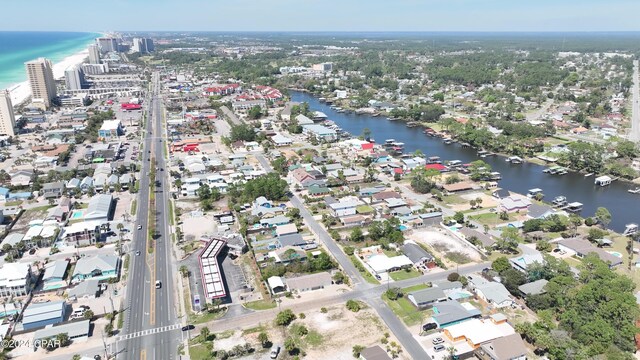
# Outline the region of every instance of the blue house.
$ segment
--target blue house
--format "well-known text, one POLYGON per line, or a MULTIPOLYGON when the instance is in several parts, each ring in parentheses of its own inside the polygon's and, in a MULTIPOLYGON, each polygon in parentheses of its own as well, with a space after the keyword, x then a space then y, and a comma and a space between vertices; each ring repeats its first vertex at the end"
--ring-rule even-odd
POLYGON ((53 325, 64 321, 67 310, 66 301, 59 301, 54 302, 31 304, 25 310, 23 314, 22 322, 24 330, 29 330, 38 328, 42 328, 48 325, 53 325))
POLYGON ((86 279, 97 279, 102 281, 117 277, 120 263, 120 258, 112 255, 98 255, 90 257, 86 257, 79 259, 74 270, 72 278, 72 283, 78 283, 86 279))

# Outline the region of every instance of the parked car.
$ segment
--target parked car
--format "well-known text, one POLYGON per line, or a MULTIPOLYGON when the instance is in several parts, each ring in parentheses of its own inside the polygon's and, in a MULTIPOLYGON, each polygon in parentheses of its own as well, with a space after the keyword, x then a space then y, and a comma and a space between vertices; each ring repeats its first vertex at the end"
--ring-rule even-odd
POLYGON ((445 350, 445 346, 441 344, 434 346, 434 348, 433 348, 435 352, 439 352, 445 350))
POLYGON ((280 350, 280 346, 277 345, 273 347, 270 353, 270 358, 272 359, 276 359, 278 357, 280 350))
POLYGON ((433 345, 437 345, 445 343, 444 342, 444 341, 441 337, 437 337, 432 340, 433 345))
POLYGON ((183 331, 186 331, 195 329, 195 326, 191 324, 184 326, 180 329, 183 331))

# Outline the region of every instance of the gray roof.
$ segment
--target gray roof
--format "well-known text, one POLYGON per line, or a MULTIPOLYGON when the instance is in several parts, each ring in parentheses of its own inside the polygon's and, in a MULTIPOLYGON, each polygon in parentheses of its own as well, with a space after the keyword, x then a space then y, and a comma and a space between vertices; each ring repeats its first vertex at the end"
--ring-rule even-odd
POLYGON ((14 232, 12 233, 7 234, 0 245, 1 246, 8 244, 12 246, 13 246, 20 242, 24 238, 25 234, 21 233, 14 232))
POLYGON ((302 235, 301 235, 297 233, 295 234, 291 234, 285 235, 278 237, 278 241, 279 241, 282 247, 289 246, 298 246, 306 244, 306 241, 303 240, 302 235))
POLYGON ((118 261, 118 257, 113 255, 97 255, 90 257, 84 257, 78 260, 75 267, 73 275, 81 274, 86 275, 91 274, 94 270, 109 271, 116 270, 118 261))
POLYGON ((544 293, 544 288, 548 282, 548 281, 544 279, 541 279, 536 281, 524 284, 518 287, 518 288, 523 294, 528 295, 536 295, 544 293))
POLYGON ((481 314, 479 311, 475 312, 471 312, 465 308, 459 303, 457 301, 450 300, 435 304, 433 308, 437 308, 438 314, 433 315, 432 317, 438 324, 440 326, 459 321, 471 318, 475 316, 479 316, 481 314))
POLYGON ((433 256, 426 251, 417 244, 409 243, 405 243, 402 247, 402 251, 414 264, 423 261, 433 261, 433 256))
POLYGON ((112 199, 112 195, 108 194, 100 194, 94 196, 91 198, 84 216, 85 220, 100 217, 108 217, 109 212, 111 207, 112 199))
POLYGON ((64 183, 61 181, 57 181, 59 182, 52 182, 43 184, 42 187, 43 190, 55 190, 64 188, 64 183))
POLYGON ((58 301, 54 302, 30 304, 24 312, 23 315, 23 324, 28 323, 34 323, 50 319, 62 317, 65 305, 65 301, 58 301))
POLYGON ((81 320, 83 321, 74 322, 61 325, 53 327, 49 327, 36 331, 34 335, 34 340, 38 340, 56 336, 57 335, 62 333, 66 333, 70 338, 80 337, 86 335, 88 336, 90 329, 90 320, 81 320))
POLYGON ((512 300, 508 291, 503 284, 496 282, 489 282, 476 286, 476 289, 482 292, 487 300, 495 304, 499 304, 503 302, 512 300))
POLYGON ((42 279, 45 281, 52 278, 58 278, 63 279, 68 266, 69 262, 65 260, 59 260, 52 262, 45 265, 45 273, 42 279))
POLYGON ((448 281, 445 281, 433 284, 442 290, 461 289, 463 286, 461 282, 457 281, 452 282, 448 281))
POLYGON ((289 223, 290 221, 289 217, 282 215, 278 215, 271 218, 265 218, 260 220, 260 224, 268 224, 266 225, 278 224, 289 223))
POLYGON ((74 296, 77 298, 81 298, 81 297, 94 295, 98 292, 99 288, 99 280, 95 279, 89 279, 80 283, 73 288, 68 291, 68 296, 74 296))
POLYGON ((534 203, 529 206, 528 211, 528 216, 529 216, 534 219, 537 219, 542 217, 549 212, 553 212, 553 208, 547 205, 541 205, 534 203))
POLYGON ((485 248, 490 247, 494 245, 496 241, 490 236, 488 235, 473 229, 466 227, 464 227, 459 230, 469 241, 469 238, 474 237, 480 241, 485 248))
POLYGON ((365 349, 360 352, 360 356, 365 360, 391 360, 391 358, 380 346, 376 345, 365 349))
POLYGON ((443 290, 437 287, 433 287, 425 289, 409 293, 409 296, 414 300, 416 305, 424 305, 438 301, 446 299, 446 295, 444 294, 443 290))

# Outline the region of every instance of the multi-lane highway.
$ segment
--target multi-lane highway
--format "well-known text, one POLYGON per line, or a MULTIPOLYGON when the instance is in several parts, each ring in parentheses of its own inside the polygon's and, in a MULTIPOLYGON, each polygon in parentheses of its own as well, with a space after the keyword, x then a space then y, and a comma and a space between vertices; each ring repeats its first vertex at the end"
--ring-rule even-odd
POLYGON ((169 225, 167 221, 168 195, 165 191, 166 176, 163 170, 166 166, 164 155, 163 107, 160 92, 159 73, 153 73, 150 95, 147 100, 147 117, 144 128, 143 154, 141 174, 138 213, 136 217, 136 226, 141 225, 142 229, 136 231, 132 246, 131 263, 126 295, 125 320, 123 331, 117 338, 125 339, 114 345, 117 358, 128 359, 177 359, 177 342, 180 337, 179 327, 174 306, 174 290, 172 274, 176 274, 175 262, 171 260, 171 240, 169 236, 169 225), (155 226, 155 234, 152 239, 148 239, 150 217, 155 226), (155 186, 151 182, 152 166, 157 166, 155 186), (150 209, 151 192, 153 188, 155 199, 150 209), (148 251, 148 241, 153 242, 153 251, 148 251), (156 290, 155 281, 160 281, 161 287, 156 290))
POLYGON ((639 69, 638 71, 639 64, 638 60, 633 60, 633 67, 632 108, 632 119, 631 130, 629 136, 629 140, 636 142, 640 142, 640 88, 639 69))

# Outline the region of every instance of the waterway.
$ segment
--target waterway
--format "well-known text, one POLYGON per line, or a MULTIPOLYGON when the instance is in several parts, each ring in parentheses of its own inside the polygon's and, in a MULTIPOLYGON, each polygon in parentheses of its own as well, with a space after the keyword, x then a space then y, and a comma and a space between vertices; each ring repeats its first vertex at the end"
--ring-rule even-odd
POLYGON ((543 173, 544 166, 528 163, 516 165, 506 162, 504 157, 492 156, 481 159, 477 156, 477 150, 470 148, 464 148, 457 144, 446 145, 438 138, 427 136, 421 127, 409 128, 402 121, 390 121, 383 116, 359 115, 352 113, 339 113, 320 101, 309 93, 291 91, 292 101, 309 103, 310 108, 324 113, 341 128, 356 136, 361 135, 364 128, 369 128, 374 139, 379 143, 391 138, 405 144, 405 154, 420 149, 426 156, 438 156, 443 160, 460 160, 466 163, 480 159, 491 165, 492 169, 501 173, 502 178, 499 182, 499 187, 525 195, 529 189, 542 188, 546 200, 550 201, 557 196, 565 196, 570 203, 576 201, 584 204, 581 214, 584 217, 592 216, 598 207, 606 207, 613 217, 609 227, 619 232, 624 231, 626 223, 640 223, 640 194, 630 194, 627 190, 636 186, 627 183, 615 181, 607 187, 594 186, 594 176, 584 178, 583 174, 571 173, 562 176, 543 173))

